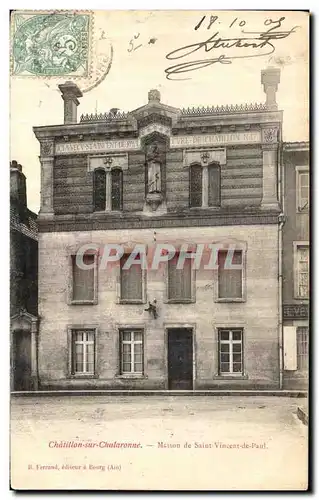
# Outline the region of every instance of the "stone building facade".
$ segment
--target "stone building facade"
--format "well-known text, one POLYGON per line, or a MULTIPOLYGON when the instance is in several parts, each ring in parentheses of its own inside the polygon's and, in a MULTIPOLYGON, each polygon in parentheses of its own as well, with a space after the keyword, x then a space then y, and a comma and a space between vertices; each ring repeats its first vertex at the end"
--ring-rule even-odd
POLYGON ((37 215, 31 211, 27 207, 26 178, 22 171, 22 166, 14 160, 10 163, 10 307, 11 329, 11 390, 28 390, 37 388, 37 379, 36 344, 38 317, 38 242, 37 215))
POLYGON ((281 73, 269 67, 260 74, 267 100, 264 104, 221 106, 192 109, 179 109, 163 104, 158 90, 151 90, 148 95, 148 103, 128 113, 112 109, 103 115, 83 115, 77 121, 77 107, 82 93, 74 83, 68 82, 60 86, 64 104, 64 124, 35 127, 34 132, 40 143, 41 180, 41 207, 39 215, 39 313, 41 317, 38 348, 38 371, 40 388, 162 389, 280 388, 283 378, 281 314, 278 269, 281 223, 279 159, 282 133, 282 112, 277 109, 276 93, 281 73), (158 267, 135 265, 125 270, 125 263, 134 249, 145 248, 147 261, 160 245, 173 246, 177 253, 158 267), (207 270, 193 264, 200 246, 218 245, 217 269, 207 270), (121 259, 102 266, 105 245, 118 245, 123 251, 121 259), (86 244, 85 264, 90 268, 84 271, 77 266, 76 254, 86 244), (232 270, 227 269, 225 261, 230 246, 232 250, 232 270), (178 269, 177 260, 183 254, 185 258, 182 270, 178 269))
POLYGON ((284 388, 308 388, 309 336, 309 255, 310 250, 309 241, 309 213, 310 209, 309 190, 309 142, 303 142, 283 143, 282 163, 283 167, 284 190, 283 205, 286 220, 283 229, 283 322, 285 351, 284 356, 284 388))

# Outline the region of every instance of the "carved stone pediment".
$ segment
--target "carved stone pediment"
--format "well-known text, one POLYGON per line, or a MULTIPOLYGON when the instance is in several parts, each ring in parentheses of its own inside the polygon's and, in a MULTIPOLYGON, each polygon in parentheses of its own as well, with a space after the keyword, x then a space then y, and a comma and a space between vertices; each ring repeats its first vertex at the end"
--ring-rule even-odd
POLYGON ((110 170, 115 168, 119 168, 123 170, 128 170, 128 154, 126 153, 120 154, 122 153, 111 153, 109 154, 94 155, 88 157, 88 171, 93 171, 98 168, 103 168, 107 170, 110 170))
POLYGON ((226 148, 199 148, 197 149, 188 149, 183 151, 183 166, 186 167, 196 163, 202 166, 206 166, 212 163, 219 163, 221 166, 226 164, 226 148))

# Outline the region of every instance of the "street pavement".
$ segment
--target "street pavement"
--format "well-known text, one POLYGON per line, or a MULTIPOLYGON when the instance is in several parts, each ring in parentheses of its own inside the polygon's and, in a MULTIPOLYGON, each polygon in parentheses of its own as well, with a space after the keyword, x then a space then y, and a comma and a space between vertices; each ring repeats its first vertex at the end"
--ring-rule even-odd
POLYGON ((303 490, 307 488, 307 428, 297 417, 297 406, 306 406, 305 399, 280 397, 258 397, 152 396, 48 396, 42 397, 13 397, 11 401, 11 477, 12 487, 18 489, 72 489, 205 490, 303 490))

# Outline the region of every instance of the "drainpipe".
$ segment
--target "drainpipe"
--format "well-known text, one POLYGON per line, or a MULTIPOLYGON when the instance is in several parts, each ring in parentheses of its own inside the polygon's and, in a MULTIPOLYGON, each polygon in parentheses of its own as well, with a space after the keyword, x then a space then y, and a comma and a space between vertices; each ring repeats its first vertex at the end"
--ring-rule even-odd
POLYGON ((280 137, 280 145, 278 157, 278 169, 279 199, 281 203, 282 211, 278 218, 279 225, 278 226, 278 304, 278 309, 279 317, 278 321, 279 347, 279 389, 283 389, 283 375, 284 371, 283 356, 283 306, 283 295, 282 290, 283 284, 282 261, 283 235, 283 228, 285 221, 284 185, 284 164, 282 156, 282 142, 280 137))

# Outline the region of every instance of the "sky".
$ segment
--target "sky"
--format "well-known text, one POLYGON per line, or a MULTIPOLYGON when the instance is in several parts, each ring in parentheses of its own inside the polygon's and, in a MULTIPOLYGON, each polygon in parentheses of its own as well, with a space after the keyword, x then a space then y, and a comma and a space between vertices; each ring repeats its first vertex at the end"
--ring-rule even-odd
MULTIPOLYGON (((284 112, 283 137, 285 141, 308 141, 309 74, 308 59, 308 14, 303 12, 220 11, 95 11, 90 55, 92 75, 90 79, 83 78, 76 81, 84 93, 78 108, 78 120, 82 113, 105 112, 112 108, 129 111, 147 103, 148 90, 155 88, 160 91, 162 103, 178 107, 265 102, 265 96, 261 82, 261 70, 269 66, 281 68, 281 79, 277 94, 278 108, 284 112), (181 59, 167 60, 166 55, 185 46, 205 41, 216 33, 215 38, 257 37, 271 28, 281 34, 272 42, 276 50, 269 56, 269 48, 217 48, 208 52, 203 47, 181 59), (255 56, 229 60, 230 64, 217 63, 195 71, 171 75, 175 80, 167 80, 165 70, 170 66, 187 62, 220 57, 255 56), (102 83, 87 91, 98 77, 99 62, 103 56, 110 59, 111 45, 113 49, 113 59, 108 73, 102 83), (275 21, 283 17, 280 25, 275 21)), ((14 159, 21 163, 27 179, 28 207, 38 213, 40 198, 40 178, 39 145, 31 127, 63 123, 63 103, 57 85, 73 78, 51 78, 19 76, 10 77, 10 160, 14 159)))

